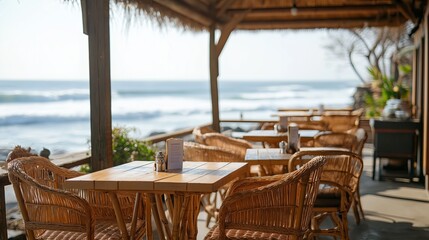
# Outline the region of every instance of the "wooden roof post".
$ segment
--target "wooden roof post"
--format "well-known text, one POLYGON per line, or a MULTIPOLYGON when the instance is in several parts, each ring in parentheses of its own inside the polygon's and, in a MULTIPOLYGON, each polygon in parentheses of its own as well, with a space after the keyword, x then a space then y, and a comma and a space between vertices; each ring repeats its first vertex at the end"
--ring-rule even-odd
POLYGON ((210 27, 209 45, 210 67, 210 87, 211 91, 212 113, 212 126, 215 131, 220 132, 219 107, 218 92, 218 86, 217 82, 218 78, 218 55, 216 50, 215 37, 215 32, 216 28, 214 22, 210 27))
POLYGON ((90 78, 90 97, 91 131, 91 158, 90 163, 92 172, 102 169, 113 166, 112 153, 111 94, 110 59, 109 12, 109 0, 99 0, 95 1, 89 0, 82 0, 82 5, 84 24, 84 30, 87 33, 89 41, 89 56, 90 78))

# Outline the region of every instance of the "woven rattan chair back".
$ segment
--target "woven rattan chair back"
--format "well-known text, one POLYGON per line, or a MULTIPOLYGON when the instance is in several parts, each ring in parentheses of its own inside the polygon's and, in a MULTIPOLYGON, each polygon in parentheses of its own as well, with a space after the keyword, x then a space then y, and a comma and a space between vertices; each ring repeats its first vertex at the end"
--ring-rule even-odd
MULTIPOLYGON (((66 179, 83 175, 78 172, 63 168, 57 166, 44 157, 34 156, 15 159, 8 164, 9 178, 13 186, 16 197, 22 214, 28 239, 118 239, 122 238, 121 234, 116 224, 114 211, 108 195, 100 192, 96 192, 81 190, 67 189, 63 186, 66 179)), ((124 218, 130 220, 133 213, 134 198, 126 193, 118 195, 124 218)), ((135 236, 142 236, 144 233, 144 222, 139 220, 135 225, 139 228, 136 232, 135 236)))
POLYGON ((211 146, 217 147, 234 153, 240 155, 243 160, 244 160, 246 154, 246 150, 251 148, 254 146, 248 142, 244 140, 232 138, 219 133, 207 133, 202 136, 206 145, 211 146))
POLYGON ((86 232, 88 239, 94 238, 94 215, 88 203, 83 199, 63 190, 63 183, 65 179, 78 176, 80 174, 72 174, 67 171, 63 171, 51 163, 46 158, 34 156, 15 159, 9 163, 8 169, 10 181, 13 185, 25 224, 26 230, 29 238, 34 239, 43 234, 44 230, 64 230, 76 232, 86 232), (59 193, 56 196, 51 193, 59 193))
POLYGON ((207 146, 202 144, 191 142, 184 142, 184 161, 194 161, 217 162, 234 162, 245 161, 240 155, 217 147, 211 146, 207 146))
POLYGON ((321 132, 314 136, 313 143, 315 147, 336 147, 348 149, 349 151, 353 151, 358 147, 358 143, 357 138, 354 134, 351 134, 343 132, 333 132, 327 131, 329 132, 321 132))
POLYGON ((209 126, 201 126, 193 129, 193 135, 196 142, 201 144, 205 144, 203 137, 204 134, 209 133, 213 133, 217 132, 215 131, 209 126))
POLYGON ((356 130, 359 126, 360 122, 361 112, 356 112, 358 113, 353 113, 349 115, 339 114, 332 114, 326 113, 321 116, 321 120, 324 124, 326 126, 326 130, 336 132, 344 132, 352 130, 356 130))
POLYGON ((276 181, 268 181, 268 184, 261 186, 260 179, 246 179, 242 182, 237 182, 245 190, 238 190, 230 194, 225 200, 220 210, 218 226, 212 229, 206 237, 206 239, 302 239, 309 229, 309 225, 311 218, 313 205, 315 201, 321 175, 321 171, 326 159, 322 157, 316 157, 300 169, 292 173, 280 175, 275 177, 276 181), (254 187, 247 186, 243 186, 244 184, 249 185, 254 185, 254 187))
MULTIPOLYGON (((353 152, 335 151, 300 151, 291 156, 289 163, 289 171, 296 169, 301 165, 310 159, 315 156, 322 156, 326 158, 326 163, 324 166, 320 182, 322 187, 319 190, 319 195, 328 192, 340 197, 340 200, 338 201, 336 206, 324 206, 323 204, 315 206, 316 211, 325 212, 334 211, 340 215, 342 219, 338 219, 339 224, 338 228, 331 231, 341 236, 342 239, 348 239, 348 229, 347 214, 354 200, 355 195, 358 190, 360 178, 363 168, 363 163, 361 157, 353 152)), ((313 229, 314 233, 322 233, 330 231, 317 231, 313 229)), ((338 216, 336 213, 331 216, 338 216)))

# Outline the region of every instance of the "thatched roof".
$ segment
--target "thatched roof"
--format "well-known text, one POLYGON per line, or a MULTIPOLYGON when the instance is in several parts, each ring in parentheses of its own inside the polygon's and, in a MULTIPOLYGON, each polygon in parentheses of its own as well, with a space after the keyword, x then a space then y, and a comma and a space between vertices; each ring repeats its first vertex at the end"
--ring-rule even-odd
POLYGON ((409 20, 416 24, 423 13, 426 1, 422 0, 114 0, 119 4, 129 8, 133 8, 162 22, 169 21, 174 24, 194 29, 203 29, 215 24, 219 28, 231 22, 238 22, 236 29, 252 30, 275 29, 303 29, 326 28, 350 28, 392 26, 398 26, 409 20))

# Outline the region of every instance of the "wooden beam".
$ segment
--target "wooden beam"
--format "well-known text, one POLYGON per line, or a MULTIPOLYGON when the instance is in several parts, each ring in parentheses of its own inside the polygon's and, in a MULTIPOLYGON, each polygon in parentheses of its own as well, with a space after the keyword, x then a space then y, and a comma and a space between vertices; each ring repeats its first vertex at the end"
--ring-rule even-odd
POLYGON ((413 23, 417 23, 417 18, 413 11, 412 12, 411 6, 402 0, 395 0, 399 9, 399 10, 405 18, 410 19, 413 23))
POLYGON ((300 29, 323 28, 358 28, 370 26, 398 26, 404 22, 399 19, 380 20, 372 19, 364 19, 320 19, 304 20, 282 21, 243 21, 237 25, 237 29, 247 30, 268 29, 300 29))
MULTIPOLYGON (((367 12, 371 13, 384 12, 393 12, 398 10, 397 5, 393 4, 383 4, 381 5, 370 5, 348 6, 340 6, 318 7, 298 7, 298 14, 335 14, 342 13, 340 14, 353 13, 363 13, 367 12)), ((285 7, 283 8, 256 8, 252 10, 250 15, 257 15, 286 14, 291 15, 291 11, 292 7, 285 7)), ((227 10, 227 14, 234 14, 241 13, 248 10, 246 9, 231 9, 227 10)))
POLYGON ((7 222, 6 209, 5 194, 5 190, 4 186, 0 186, 0 227, 2 229, 0 233, 0 239, 8 239, 7 228, 7 222))
POLYGON ((91 124, 91 170, 94 171, 113 166, 112 155, 111 98, 110 56, 109 23, 109 0, 100 0, 96 1, 86 1, 89 47, 90 87, 90 102, 91 124))
POLYGON ((219 110, 218 89, 217 79, 219 74, 218 71, 218 57, 216 49, 215 38, 215 32, 216 28, 214 24, 213 23, 210 27, 209 32, 209 45, 210 67, 210 86, 211 92, 212 114, 212 126, 215 131, 220 132, 219 110))
POLYGON ((222 27, 221 31, 221 35, 216 46, 216 52, 218 59, 220 55, 231 33, 235 28, 240 21, 242 21, 248 12, 245 12, 234 16, 232 20, 231 20, 226 24, 222 27))
POLYGON ((203 25, 208 27, 209 26, 214 22, 206 13, 204 14, 196 10, 191 8, 187 5, 184 4, 179 1, 169 0, 155 0, 153 1, 167 8, 171 9, 171 10, 180 14, 203 25))
MULTIPOLYGON (((235 1, 231 0, 221 0, 223 1, 219 1, 216 7, 217 11, 216 12, 216 16, 219 17, 223 15, 232 4, 235 1)), ((247 11, 246 9, 245 11, 247 11)))

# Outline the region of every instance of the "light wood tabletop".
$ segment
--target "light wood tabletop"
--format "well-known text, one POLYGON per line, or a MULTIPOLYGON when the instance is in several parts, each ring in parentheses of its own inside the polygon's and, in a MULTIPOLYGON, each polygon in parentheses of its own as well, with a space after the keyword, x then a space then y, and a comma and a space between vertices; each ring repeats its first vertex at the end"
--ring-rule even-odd
MULTIPOLYGON (((197 233, 197 219, 200 207, 200 202, 201 194, 214 192, 229 182, 239 177, 244 176, 248 170, 247 162, 183 162, 183 170, 171 170, 167 172, 158 172, 154 171, 153 161, 134 161, 129 163, 117 166, 74 178, 69 179, 65 181, 65 188, 86 189, 95 190, 108 192, 114 207, 117 220, 122 232, 123 239, 128 239, 132 238, 133 234, 128 232, 118 202, 117 192, 124 191, 132 191, 136 192, 136 199, 141 199, 140 194, 144 193, 146 218, 148 219, 153 215, 161 239, 196 239, 197 233), (165 214, 162 196, 164 196, 167 202, 170 218, 168 219, 165 214), (174 201, 170 201, 173 197, 174 201)), ((152 239, 151 226, 150 221, 147 221, 147 239, 152 239)))

